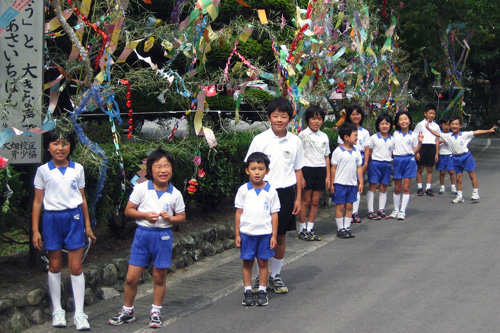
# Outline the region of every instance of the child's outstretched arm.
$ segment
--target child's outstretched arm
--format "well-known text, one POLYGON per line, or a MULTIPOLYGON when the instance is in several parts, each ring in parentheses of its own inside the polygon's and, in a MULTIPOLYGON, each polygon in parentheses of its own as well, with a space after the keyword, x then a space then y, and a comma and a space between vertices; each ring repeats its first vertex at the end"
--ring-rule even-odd
POLYGON ((44 194, 44 190, 40 189, 35 189, 35 191, 32 212, 32 234, 33 232, 32 241, 33 245, 37 250, 41 250, 42 242, 42 238, 39 229, 39 222, 43 201, 44 194))
POLYGON ((494 133, 495 131, 498 127, 497 125, 494 125, 491 129, 487 130, 477 130, 473 132, 473 134, 474 136, 484 134, 490 133, 494 133))
POLYGON ((437 137, 440 137, 441 136, 439 132, 437 132, 429 127, 429 122, 426 122, 426 125, 425 125, 427 129, 428 130, 434 135, 437 137))

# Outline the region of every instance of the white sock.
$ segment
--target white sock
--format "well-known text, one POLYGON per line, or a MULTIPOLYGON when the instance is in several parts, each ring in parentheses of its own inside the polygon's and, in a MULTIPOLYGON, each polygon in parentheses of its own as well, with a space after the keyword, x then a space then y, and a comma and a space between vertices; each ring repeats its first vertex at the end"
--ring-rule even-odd
POLYGON ((48 274, 48 282, 49 292, 52 302, 53 310, 54 312, 60 310, 62 310, 61 301, 61 272, 55 273, 53 273, 49 271, 48 274))
POLYGON ((159 306, 152 304, 151 313, 152 313, 156 312, 161 313, 162 305, 159 306))
POLYGON ((374 211, 374 202, 375 192, 368 191, 367 194, 366 198, 367 202, 368 211, 370 212, 374 211))
POLYGON ((457 191, 456 186, 457 185, 453 184, 451 185, 451 189, 454 193, 455 192, 457 191))
POLYGON ((344 220, 344 228, 346 229, 350 229, 351 224, 352 220, 352 218, 345 217, 344 220))
POLYGON ((423 184, 421 183, 417 183, 417 185, 418 189, 422 189, 423 184))
POLYGON ((279 274, 280 274, 282 265, 284 260, 285 259, 277 259, 273 257, 271 260, 272 263, 271 276, 274 277, 279 274))
POLYGON ((359 210, 360 200, 360 194, 361 193, 357 192, 357 199, 353 204, 353 213, 356 213, 357 214, 359 210))
POLYGON ((383 193, 379 193, 379 210, 385 210, 385 208, 387 200, 387 192, 383 193))
POLYGON ((314 229, 314 222, 307 222, 307 231, 309 232, 314 229))
POLYGON ((432 184, 430 183, 426 183, 426 190, 431 189, 432 184))
POLYGON ((457 196, 459 197, 463 197, 463 191, 457 191, 457 196))
POLYGON ((474 193, 478 194, 478 188, 474 188, 472 193, 474 193))
POLYGON ((266 291, 267 289, 267 285, 261 286, 263 285, 259 285, 259 287, 258 291, 266 291))
POLYGON ((132 313, 134 309, 134 306, 130 307, 126 307, 124 304, 122 308, 124 308, 122 309, 130 313, 132 313))
POLYGON ((394 209, 395 210, 399 212, 400 204, 400 194, 396 194, 394 193, 393 195, 394 209))
POLYGON ((335 218, 336 223, 338 231, 339 230, 340 230, 344 228, 343 218, 335 218))
POLYGON ((401 206, 401 210, 404 214, 406 211, 406 209, 410 200, 410 194, 403 194, 402 202, 401 206))
MULTIPOLYGON (((440 190, 444 190, 443 191, 445 190, 445 185, 441 185, 440 190)), ((452 185, 452 189, 453 191, 453 187, 452 185)))
POLYGON ((71 280, 74 299, 75 305, 75 313, 83 313, 84 304, 85 290, 85 280, 84 275, 82 272, 79 276, 71 275, 71 280))
POLYGON ((306 229, 306 222, 303 223, 299 222, 299 232, 304 231, 302 230, 306 229))
POLYGON ((249 290, 252 290, 252 287, 250 286, 244 286, 244 290, 245 292, 249 290))

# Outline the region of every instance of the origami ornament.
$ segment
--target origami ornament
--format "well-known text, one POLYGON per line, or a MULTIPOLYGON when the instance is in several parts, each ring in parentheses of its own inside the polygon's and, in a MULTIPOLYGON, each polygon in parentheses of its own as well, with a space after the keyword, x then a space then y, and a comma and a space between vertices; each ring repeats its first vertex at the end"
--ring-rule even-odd
POLYGON ((196 179, 192 178, 192 179, 188 181, 189 185, 187 188, 188 193, 190 194, 194 194, 197 190, 198 183, 196 179))

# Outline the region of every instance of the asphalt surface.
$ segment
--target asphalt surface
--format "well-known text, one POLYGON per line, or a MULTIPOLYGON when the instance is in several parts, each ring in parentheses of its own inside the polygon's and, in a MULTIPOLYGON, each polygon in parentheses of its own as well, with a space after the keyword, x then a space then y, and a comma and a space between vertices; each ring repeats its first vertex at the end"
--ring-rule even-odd
MULTIPOLYGON (((335 235, 334 208, 322 207, 314 230, 324 238, 319 242, 307 242, 296 239, 294 231, 288 234, 286 255, 282 275, 290 290, 288 294, 279 295, 269 292, 269 305, 265 307, 245 307, 240 304, 243 296, 239 250, 233 249, 177 272, 168 278, 166 296, 162 313, 165 326, 157 332, 231 332, 242 331, 265 332, 296 332, 306 330, 310 332, 499 332, 500 320, 498 305, 500 301, 500 241, 500 219, 496 212, 500 193, 497 182, 500 175, 500 140, 475 138, 471 149, 476 161, 481 199, 479 203, 470 202, 471 184, 468 175, 463 176, 465 204, 451 204, 453 197, 450 193, 433 197, 412 197, 408 208, 406 221, 373 221, 363 218, 363 223, 354 225, 355 239, 338 239, 335 235)), ((149 312, 152 300, 152 284, 141 285, 135 304, 136 322, 116 327, 107 324, 108 319, 117 313, 122 305, 123 296, 98 303, 85 309, 94 332, 148 332, 149 312)), ((74 325, 64 329, 55 329, 48 324, 32 327, 26 332, 52 332, 75 331, 74 325)), ((366 216, 366 201, 363 195, 360 210, 361 216, 366 216)), ((389 188, 387 211, 392 210, 392 188, 389 188)), ((435 193, 439 188, 439 177, 435 171, 433 180, 435 193)), ((417 190, 413 180, 412 193, 417 190)), ((68 322, 72 325, 72 317, 68 315, 68 322)), ((447 175, 446 183, 449 190, 449 179, 447 175)))

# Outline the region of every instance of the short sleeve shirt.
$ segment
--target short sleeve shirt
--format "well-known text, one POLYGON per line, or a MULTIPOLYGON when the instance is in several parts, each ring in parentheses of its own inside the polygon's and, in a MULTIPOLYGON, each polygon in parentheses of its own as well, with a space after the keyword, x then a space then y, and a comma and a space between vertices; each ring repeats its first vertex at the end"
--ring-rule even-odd
POLYGON ((268 183, 266 185, 263 189, 255 189, 250 181, 239 188, 235 197, 235 207, 243 210, 240 220, 240 232, 249 235, 264 235, 272 233, 272 218, 270 214, 280 212, 280 203, 278 195, 275 189, 268 183))
MULTIPOLYGON (((359 127, 358 130, 358 140, 355 146, 358 151, 363 155, 365 154, 365 147, 369 145, 370 138, 370 134, 368 130, 364 129, 363 127, 359 127)), ((337 140, 339 145, 344 143, 341 137, 339 136, 337 140)))
POLYGON ((337 167, 334 180, 334 183, 338 184, 347 185, 358 185, 357 172, 357 167, 362 165, 362 157, 359 151, 355 147, 351 150, 347 150, 342 146, 338 146, 332 154, 331 165, 336 165, 337 167))
POLYGON ((395 131, 393 135, 394 143, 394 155, 400 156, 403 155, 414 155, 413 148, 418 146, 418 134, 410 130, 409 133, 404 133, 400 131, 395 131))
MULTIPOLYGON (((425 119, 420 122, 417 125, 414 130, 414 132, 418 135, 421 131, 423 135, 423 139, 422 144, 436 144, 436 136, 433 135, 426 127, 427 120, 425 119)), ((439 126, 436 122, 432 121, 429 125, 430 128, 435 131, 441 134, 441 130, 439 126)))
POLYGON ((71 161, 67 167, 59 168, 51 161, 40 166, 37 170, 34 181, 34 185, 35 189, 44 190, 43 205, 45 210, 54 211, 58 211, 76 208, 83 203, 83 198, 80 189, 85 188, 85 183, 84 170, 81 164, 71 161))
POLYGON ((302 140, 305 159, 305 166, 310 167, 325 167, 326 165, 325 157, 330 155, 330 149, 328 136, 323 132, 319 130, 315 132, 308 128, 299 133, 299 138, 302 140))
MULTIPOLYGON (((185 205, 181 194, 171 183, 165 192, 156 190, 152 181, 148 180, 135 186, 131 194, 129 199, 133 204, 137 205, 137 210, 140 212, 155 212, 168 211, 169 215, 173 216, 174 215, 185 211, 185 205)), ((163 218, 159 217, 155 224, 151 223, 147 220, 137 220, 136 223, 141 226, 153 228, 168 228, 173 225, 167 222, 163 218)))
POLYGON ((449 148, 454 155, 460 155, 469 152, 468 144, 474 137, 473 131, 469 131, 467 132, 462 132, 458 135, 453 135, 453 133, 442 133, 441 138, 447 143, 449 148))
POLYGON ((249 155, 254 152, 261 152, 267 155, 270 160, 270 172, 263 178, 267 181, 276 189, 289 187, 295 185, 297 182, 295 171, 303 168, 305 161, 302 142, 298 136, 289 132, 283 137, 279 137, 275 135, 271 128, 254 137, 245 158, 245 162, 249 155))
POLYGON ((388 161, 388 162, 392 161, 392 155, 394 148, 394 142, 393 137, 389 135, 388 138, 383 138, 379 132, 371 136, 370 141, 369 147, 372 152, 371 159, 379 161, 388 161))

